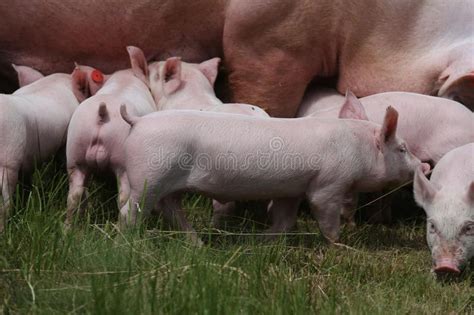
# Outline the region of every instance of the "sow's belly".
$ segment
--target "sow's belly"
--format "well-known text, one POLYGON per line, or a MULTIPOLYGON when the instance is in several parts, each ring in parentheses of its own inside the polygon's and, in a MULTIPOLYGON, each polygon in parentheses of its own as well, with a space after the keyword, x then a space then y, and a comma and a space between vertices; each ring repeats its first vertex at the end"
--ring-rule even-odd
POLYGON ((132 3, 124 0, 87 3, 68 0, 34 1, 23 1, 5 0, 0 3, 0 85, 8 86, 16 82, 16 75, 11 67, 11 63, 34 67, 46 75, 57 72, 71 72, 75 62, 96 67, 107 73, 130 66, 125 48, 129 45, 140 46, 149 60, 160 60, 174 55, 181 56, 185 61, 196 62, 220 55, 224 17, 224 1, 199 1, 139 0, 132 3))

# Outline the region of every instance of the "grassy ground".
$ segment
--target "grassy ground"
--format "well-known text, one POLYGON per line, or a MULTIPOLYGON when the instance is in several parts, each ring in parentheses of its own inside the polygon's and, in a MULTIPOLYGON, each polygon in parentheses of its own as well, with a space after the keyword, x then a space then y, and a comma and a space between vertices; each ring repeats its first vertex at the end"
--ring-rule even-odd
MULTIPOLYGON (((364 225, 343 233, 343 242, 349 246, 328 247, 322 240, 313 221, 309 218, 300 219, 298 232, 312 234, 287 237, 271 244, 261 243, 256 235, 211 235, 214 231, 206 229, 210 214, 210 202, 202 198, 191 197, 186 200, 186 206, 207 245, 202 248, 195 248, 185 241, 182 235, 158 229, 160 222, 155 220, 139 228, 121 233, 115 228, 116 213, 113 192, 97 183, 93 185, 89 215, 72 231, 64 231, 62 225, 67 189, 67 178, 62 170, 52 164, 35 173, 31 187, 17 191, 15 210, 5 234, 0 238, 0 309, 5 313, 27 313, 50 314, 78 313, 117 314, 240 314, 328 314, 337 313, 372 314, 423 314, 474 313, 473 271, 466 271, 459 280, 447 282, 438 281, 430 274, 430 258, 424 241, 424 226, 416 223, 399 224, 392 228, 364 225)), ((259 227, 243 221, 234 231, 259 232, 259 227)))

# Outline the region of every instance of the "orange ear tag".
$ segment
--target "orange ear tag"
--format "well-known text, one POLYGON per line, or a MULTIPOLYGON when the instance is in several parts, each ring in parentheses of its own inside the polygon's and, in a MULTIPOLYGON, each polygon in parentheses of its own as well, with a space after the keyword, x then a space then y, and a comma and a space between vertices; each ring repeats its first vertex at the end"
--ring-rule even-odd
POLYGON ((103 83, 104 79, 104 75, 99 70, 95 69, 91 72, 91 79, 96 83, 103 83))

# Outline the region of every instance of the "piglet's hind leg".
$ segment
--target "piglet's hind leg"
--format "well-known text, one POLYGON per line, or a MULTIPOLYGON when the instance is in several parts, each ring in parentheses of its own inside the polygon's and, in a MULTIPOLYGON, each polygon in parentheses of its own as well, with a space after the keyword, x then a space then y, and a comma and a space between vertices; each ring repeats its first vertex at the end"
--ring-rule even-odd
POLYGON ((216 200, 213 200, 213 206, 212 225, 214 228, 219 229, 225 226, 226 221, 227 221, 234 216, 235 216, 236 204, 234 201, 223 203, 220 202, 216 200))
POLYGON ((11 197, 15 189, 18 179, 18 171, 8 168, 0 168, 0 188, 1 192, 0 201, 0 233, 4 231, 9 214, 11 197))
POLYGON ((124 172, 120 172, 117 174, 118 184, 118 191, 119 189, 118 197, 118 201, 117 199, 119 209, 121 209, 127 201, 129 199, 130 193, 130 186, 127 174, 124 172))
POLYGON ((202 242, 195 231, 192 226, 187 219, 185 215, 185 211, 181 207, 181 201, 182 199, 181 194, 173 194, 165 197, 159 202, 164 218, 174 226, 180 230, 187 232, 186 236, 192 243, 198 246, 202 246, 204 242, 202 242))
POLYGON ((69 190, 67 200, 67 209, 66 222, 65 220, 66 227, 69 227, 72 223, 74 216, 78 210, 81 215, 84 211, 85 207, 85 184, 87 176, 86 171, 76 168, 70 171, 69 178, 69 190))
POLYGON ((271 218, 272 226, 265 232, 271 234, 265 237, 266 240, 271 240, 275 239, 277 235, 270 235, 276 233, 285 233, 291 231, 296 225, 298 209, 301 199, 297 198, 282 198, 280 199, 275 199, 271 201, 268 207, 268 211, 271 218))

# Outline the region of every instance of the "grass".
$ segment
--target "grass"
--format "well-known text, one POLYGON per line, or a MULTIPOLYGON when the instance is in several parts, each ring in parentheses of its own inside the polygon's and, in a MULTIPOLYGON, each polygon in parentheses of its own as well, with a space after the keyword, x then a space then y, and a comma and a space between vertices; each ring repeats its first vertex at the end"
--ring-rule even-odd
POLYGON ((409 221, 392 227, 362 225, 353 230, 345 230, 341 241, 348 246, 329 246, 324 243, 313 220, 304 216, 299 221, 299 231, 309 234, 290 236, 270 244, 261 242, 258 236, 260 227, 248 221, 241 222, 232 230, 237 233, 216 235, 208 227, 211 212, 209 200, 191 195, 184 203, 207 245, 202 248, 196 248, 189 244, 181 234, 160 229, 161 221, 153 220, 135 229, 119 232, 115 225, 117 215, 113 185, 105 186, 99 183, 93 184, 88 216, 82 219, 72 231, 65 231, 62 224, 67 194, 67 179, 62 167, 52 163, 35 172, 30 187, 20 187, 16 194, 13 214, 4 235, 0 237, 0 300, 3 313, 61 314, 70 313, 125 314, 343 314, 474 314, 473 270, 467 270, 459 280, 448 282, 437 281, 430 272, 430 259, 424 238, 424 224, 409 221))

